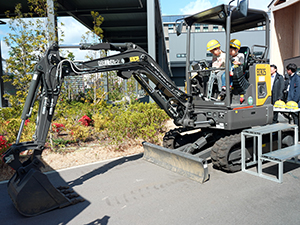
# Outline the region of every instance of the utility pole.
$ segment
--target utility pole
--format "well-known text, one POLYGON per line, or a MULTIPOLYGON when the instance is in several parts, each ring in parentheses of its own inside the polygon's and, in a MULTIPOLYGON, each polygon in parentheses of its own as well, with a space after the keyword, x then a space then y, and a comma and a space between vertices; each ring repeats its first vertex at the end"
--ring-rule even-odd
POLYGON ((50 47, 54 42, 58 42, 58 38, 57 27, 57 22, 55 14, 54 5, 54 1, 52 0, 47 0, 47 24, 49 43, 50 47))
MULTIPOLYGON (((1 52, 2 54, 1 45, 1 39, 0 41, 0 106, 2 109, 3 105, 3 100, 4 90, 3 77, 2 79, 3 75, 3 71, 2 60, 2 56, 1 52)), ((0 25, 2 25, 6 24, 6 23, 0 20, 0 25)))
POLYGON ((2 79, 3 75, 3 70, 2 61, 1 46, 1 39, 0 42, 0 106, 2 109, 3 105, 3 100, 4 90, 3 77, 2 79))
MULTIPOLYGON (((147 28, 148 48, 148 52, 151 57, 155 60, 156 60, 156 41, 155 22, 155 0, 147 0, 147 28)), ((155 88, 155 84, 150 80, 149 79, 149 84, 153 89, 155 88)), ((155 101, 151 98, 150 97, 150 102, 154 102, 155 101)))

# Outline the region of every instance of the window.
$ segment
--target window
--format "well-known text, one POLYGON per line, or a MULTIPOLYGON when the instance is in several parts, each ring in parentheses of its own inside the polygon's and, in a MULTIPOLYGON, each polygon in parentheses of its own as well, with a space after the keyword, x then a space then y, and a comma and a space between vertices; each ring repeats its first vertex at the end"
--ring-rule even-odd
POLYGON ((178 58, 185 58, 186 56, 186 54, 184 53, 180 53, 175 56, 178 58))
POLYGON ((206 53, 206 57, 212 57, 214 55, 211 53, 206 53))
POLYGON ((258 28, 257 26, 257 30, 263 30, 264 27, 263 26, 259 26, 258 28))
POLYGON ((213 29, 214 32, 219 31, 218 26, 219 25, 215 25, 214 24, 213 29))
POLYGON ((208 32, 209 28, 208 29, 208 25, 204 24, 206 25, 203 25, 203 32, 208 32))
POLYGON ((253 56, 254 54, 257 58, 258 57, 263 55, 263 52, 257 51, 258 52, 253 52, 253 56))
POLYGON ((196 22, 195 27, 195 32, 200 32, 200 24, 197 24, 196 22))
POLYGON ((173 24, 169 24, 168 27, 168 32, 170 33, 174 33, 174 25, 173 24))

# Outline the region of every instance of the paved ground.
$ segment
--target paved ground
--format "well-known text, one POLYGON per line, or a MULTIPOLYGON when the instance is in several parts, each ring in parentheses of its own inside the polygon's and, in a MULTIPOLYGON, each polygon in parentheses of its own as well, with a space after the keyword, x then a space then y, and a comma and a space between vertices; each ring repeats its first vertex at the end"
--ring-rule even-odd
MULTIPOLYGON (((49 179, 55 186, 62 185, 66 182, 78 193, 85 198, 85 202, 53 211, 34 217, 27 218, 20 215, 14 207, 7 193, 6 183, 0 183, 0 225, 7 225, 20 224, 24 225, 41 224, 45 225, 50 224, 99 224, 146 225, 150 224, 163 225, 170 224, 174 225, 201 224, 261 224, 299 224, 300 216, 300 167, 286 162, 282 185, 271 181, 242 172, 228 174, 211 168, 209 163, 210 180, 203 184, 193 181, 143 160, 141 154, 111 161, 101 162, 48 174, 49 179)), ((269 172, 275 173, 277 167, 273 166, 269 172)))

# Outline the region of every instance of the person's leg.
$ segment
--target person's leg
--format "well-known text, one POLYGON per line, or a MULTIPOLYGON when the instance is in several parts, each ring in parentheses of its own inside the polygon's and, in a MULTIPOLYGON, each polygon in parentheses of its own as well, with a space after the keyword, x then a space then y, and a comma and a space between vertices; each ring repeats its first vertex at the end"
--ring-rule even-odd
POLYGON ((297 113, 291 113, 295 126, 296 124, 297 126, 299 121, 297 113))
POLYGON ((219 85, 220 95, 218 97, 219 100, 223 100, 225 98, 226 94, 226 84, 225 71, 220 71, 218 74, 218 78, 222 79, 221 80, 221 90, 219 85))
POLYGON ((226 85, 225 72, 223 72, 221 76, 222 83, 222 87, 225 87, 226 85))
POLYGON ((278 112, 274 112, 273 119, 273 123, 278 123, 278 112))
POLYGON ((221 92, 221 91, 224 86, 226 86, 225 79, 225 72, 223 71, 219 71, 217 74, 218 88, 220 92, 221 92))

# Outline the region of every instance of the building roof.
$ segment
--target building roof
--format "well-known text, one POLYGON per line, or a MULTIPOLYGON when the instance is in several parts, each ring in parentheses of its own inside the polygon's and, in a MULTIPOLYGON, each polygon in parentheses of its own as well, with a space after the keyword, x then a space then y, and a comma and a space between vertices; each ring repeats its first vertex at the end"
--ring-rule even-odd
MULTIPOLYGON (((100 0, 57 0, 57 8, 56 12, 59 17, 64 16, 71 16, 89 29, 93 29, 93 18, 91 15, 91 11, 99 12, 100 15, 104 17, 104 21, 101 26, 104 32, 104 37, 105 41, 117 43, 132 42, 138 45, 147 51, 147 0, 100 0)), ((22 12, 28 12, 27 0, 9 0, 5 1, 0 1, 0 18, 6 18, 5 13, 8 9, 13 14, 16 3, 22 3, 22 12)))
POLYGON ((162 18, 163 23, 173 23, 177 21, 175 20, 179 20, 182 19, 188 15, 163 15, 162 18))
MULTIPOLYGON (((248 9, 247 16, 243 16, 241 13, 236 10, 232 12, 231 19, 232 19, 231 28, 231 33, 240 31, 264 25, 266 20, 268 19, 268 15, 265 11, 261 10, 252 9, 248 9)), ((226 17, 224 16, 228 10, 228 6, 223 4, 201 12, 195 14, 187 17, 184 19, 187 24, 191 25, 194 23, 201 23, 205 24, 222 25, 226 30, 226 17)))

